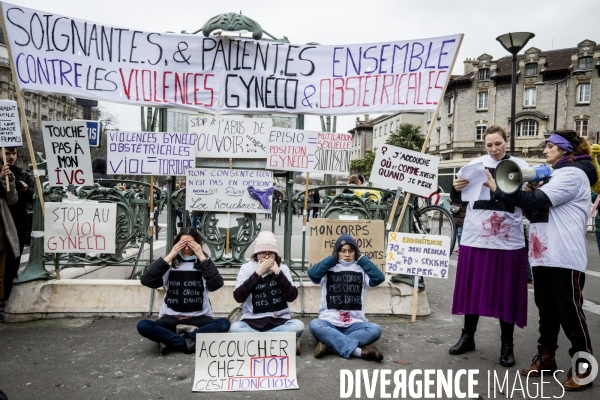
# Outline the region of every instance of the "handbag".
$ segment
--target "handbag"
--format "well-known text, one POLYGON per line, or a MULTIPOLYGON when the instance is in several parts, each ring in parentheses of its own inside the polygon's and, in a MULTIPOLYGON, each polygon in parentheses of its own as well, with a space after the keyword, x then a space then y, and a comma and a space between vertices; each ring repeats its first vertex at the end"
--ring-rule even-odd
POLYGON ((450 211, 452 214, 456 214, 460 213, 461 209, 461 207, 462 206, 453 204, 451 205, 450 206, 450 211))
POLYGON ((242 308, 243 304, 240 304, 232 310, 229 314, 227 318, 231 324, 237 322, 241 319, 242 313, 242 308))

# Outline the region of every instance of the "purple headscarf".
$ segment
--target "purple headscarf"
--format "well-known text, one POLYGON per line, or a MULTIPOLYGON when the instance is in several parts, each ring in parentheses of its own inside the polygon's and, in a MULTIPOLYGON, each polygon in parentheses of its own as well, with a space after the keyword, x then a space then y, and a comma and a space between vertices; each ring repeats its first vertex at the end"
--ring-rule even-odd
POLYGON ((568 140, 561 136, 557 134, 553 133, 549 138, 544 141, 547 142, 545 143, 550 142, 554 144, 560 148, 568 153, 573 153, 574 149, 572 145, 568 140))

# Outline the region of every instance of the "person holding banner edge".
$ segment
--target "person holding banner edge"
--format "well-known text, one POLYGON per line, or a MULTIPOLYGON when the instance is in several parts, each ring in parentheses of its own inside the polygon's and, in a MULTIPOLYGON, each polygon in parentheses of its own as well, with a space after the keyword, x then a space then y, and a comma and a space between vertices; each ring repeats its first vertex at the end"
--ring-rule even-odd
POLYGON ((381 336, 381 328, 377 324, 368 322, 364 313, 366 295, 365 290, 369 287, 379 286, 385 279, 383 273, 369 258, 361 254, 354 238, 347 234, 342 234, 336 241, 332 255, 313 265, 308 272, 308 276, 313 283, 321 285, 321 301, 319 311, 319 318, 310 321, 309 329, 318 342, 314 354, 314 358, 320 358, 332 351, 347 359, 352 356, 380 362, 383 358, 383 354, 377 346, 373 345, 381 336))
POLYGON ((243 304, 241 320, 233 323, 230 329, 231 333, 254 332, 295 332, 297 339, 296 353, 300 355, 300 343, 299 339, 304 329, 303 321, 291 318, 291 313, 288 302, 292 302, 298 297, 298 290, 294 285, 290 269, 282 261, 279 252, 277 241, 273 233, 269 231, 263 231, 257 236, 253 253, 250 261, 242 265, 238 274, 233 294, 236 301, 243 304))
MULTIPOLYGON (((494 177, 489 173, 487 183, 495 199, 509 205, 522 208, 528 215, 530 222, 529 238, 530 246, 530 260, 534 277, 534 298, 539 311, 539 330, 538 349, 531 366, 520 370, 523 375, 540 377, 542 369, 553 372, 558 369, 555 357, 559 333, 561 326, 572 345, 568 352, 571 357, 580 352, 593 353, 590 337, 582 305, 587 263, 586 232, 590 203, 590 187, 595 185, 598 180, 598 173, 591 161, 589 142, 574 131, 555 131, 546 141, 546 147, 543 152, 547 163, 554 167, 551 176, 544 181, 537 183, 528 183, 523 189, 509 195, 498 190, 494 177)), ((574 381, 573 373, 581 379, 591 374, 589 369, 582 374, 577 367, 575 371, 569 370, 567 379, 562 385, 567 391, 581 391, 587 389, 592 383, 582 384, 574 381)))
MULTIPOLYGON (((465 215, 458 260, 452 308, 452 314, 464 315, 464 325, 460 339, 449 351, 452 356, 475 350, 475 333, 480 315, 500 319, 501 335, 500 365, 511 368, 515 363, 513 348, 514 324, 522 328, 527 324, 527 302, 526 251, 521 221, 522 215, 520 208, 507 205, 493 198, 489 200, 470 201, 465 215)), ((470 164, 483 163, 486 169, 495 177, 495 167, 504 159, 511 159, 523 167, 527 167, 527 162, 506 154, 507 138, 506 131, 499 126, 495 125, 488 128, 483 135, 487 155, 472 160, 470 164)), ((468 179, 454 179, 451 195, 452 202, 459 205, 462 201, 461 192, 469 183, 468 179)))
MULTIPOLYGON (((4 297, 4 290, 5 268, 7 264, 7 257, 20 257, 19 243, 17 230, 8 206, 15 204, 18 200, 18 195, 15 186, 15 178, 8 164, 4 164, 1 169, 0 176, 1 181, 0 188, 0 282, 0 299, 4 297), (6 184, 7 176, 9 183, 9 189, 7 192, 6 184)), ((0 323, 3 319, 2 314, 0 314, 0 323)))
POLYGON ((182 228, 174 240, 172 251, 165 257, 157 259, 144 273, 141 278, 141 284, 154 289, 165 286, 166 292, 159 314, 159 318, 156 322, 146 319, 139 322, 137 326, 138 332, 143 336, 162 345, 161 353, 164 355, 173 350, 181 351, 187 354, 195 352, 195 337, 197 333, 213 333, 228 332, 231 323, 225 318, 214 319, 208 295, 209 292, 215 291, 223 286, 223 279, 215 265, 202 250, 202 241, 198 232, 191 228, 182 228))

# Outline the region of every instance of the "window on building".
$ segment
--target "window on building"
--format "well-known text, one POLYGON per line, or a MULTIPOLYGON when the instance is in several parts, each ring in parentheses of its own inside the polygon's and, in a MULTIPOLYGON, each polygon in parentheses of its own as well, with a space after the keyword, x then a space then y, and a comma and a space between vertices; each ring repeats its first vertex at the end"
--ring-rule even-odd
POLYGON ((575 131, 581 136, 587 137, 588 129, 588 121, 586 120, 576 120, 575 123, 575 131))
POLYGON ((586 84, 581 84, 577 85, 577 103, 589 103, 590 101, 591 85, 590 83, 584 83, 586 84))
POLYGON ((62 105, 59 103, 57 103, 56 108, 56 110, 60 112, 62 109, 62 105))
POLYGON ((586 70, 591 69, 592 69, 593 65, 593 61, 592 57, 581 57, 580 59, 579 57, 578 69, 586 70))
POLYGON ((29 100, 25 100, 24 104, 25 110, 30 111, 31 104, 29 100))
POLYGON ((517 136, 528 137, 536 137, 538 134, 538 122, 534 120, 523 120, 517 124, 517 136))
POLYGON ((398 118, 396 121, 396 131, 400 126, 400 122, 398 118))
POLYGON ((488 107, 488 92, 479 92, 478 95, 477 109, 487 109, 488 107))
POLYGON ((447 112, 449 115, 453 113, 454 107, 454 97, 452 96, 448 98, 448 108, 447 112))
POLYGON ((536 105, 536 95, 537 89, 535 88, 526 88, 524 91, 523 102, 523 106, 526 107, 531 107, 536 105))
POLYGON ((478 71, 478 80, 489 80, 490 72, 489 68, 483 68, 478 71))
POLYGON ((537 75, 538 73, 538 64, 536 63, 530 63, 525 65, 525 74, 526 76, 537 75))
POLYGON ((388 126, 386 123, 384 126, 384 134, 388 135, 387 134, 388 132, 388 126))
POLYGON ((451 143, 452 141, 452 127, 450 126, 447 127, 448 137, 448 142, 451 143))
POLYGON ((380 125, 379 130, 379 136, 382 136, 382 128, 380 125))
POLYGON ((475 140, 478 141, 482 141, 483 139, 483 135, 486 129, 487 129, 487 125, 481 124, 476 126, 476 135, 475 140))

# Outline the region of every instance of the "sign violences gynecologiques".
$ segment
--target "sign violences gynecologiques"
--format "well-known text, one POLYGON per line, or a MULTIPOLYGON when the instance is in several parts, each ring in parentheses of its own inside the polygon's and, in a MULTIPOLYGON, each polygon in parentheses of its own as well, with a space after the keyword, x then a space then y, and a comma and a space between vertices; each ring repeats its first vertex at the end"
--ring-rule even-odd
POLYGON ((17 103, 11 100, 0 100, 0 147, 22 147, 22 137, 20 129, 20 124, 17 103))
POLYGON ((424 235, 395 232, 388 232, 388 238, 386 264, 386 272, 397 274, 405 274, 447 279, 448 274, 450 251, 450 237, 443 235, 424 235))
POLYGON ((107 163, 107 174, 146 175, 175 175, 180 176, 185 175, 185 169, 195 166, 195 145, 198 136, 194 133, 143 132, 129 132, 111 131, 106 134, 108 140, 107 163))
POLYGON ((196 150, 196 157, 203 158, 264 158, 268 155, 266 145, 268 137, 273 121, 269 118, 246 118, 242 116, 219 116, 205 115, 203 116, 190 116, 189 123, 189 130, 197 135, 196 150))
POLYGON ((25 90, 143 106, 188 108, 211 113, 223 112, 241 114, 279 113, 329 115, 378 113, 434 109, 440 100, 462 38, 460 34, 434 38, 382 42, 370 44, 330 45, 299 45, 240 37, 173 34, 122 28, 14 5, 3 2, 4 21, 7 33, 6 44, 10 46, 19 87, 25 90))
POLYGON ((395 188, 400 187, 406 192, 427 197, 437 189, 437 178, 439 161, 439 157, 426 154, 386 144, 377 149, 372 171, 369 179, 375 186, 395 188))
POLYGON ((47 122, 42 122, 42 133, 47 161, 48 175, 50 186, 55 187, 59 187, 71 185, 78 186, 89 186, 94 184, 93 177, 88 135, 85 121, 49 121, 47 122))
POLYGON ((193 211, 240 212, 249 213, 263 213, 270 212, 272 202, 273 184, 273 172, 261 170, 216 169, 206 168, 189 168, 186 172, 186 210, 193 211))
POLYGON ((193 391, 211 392, 220 391, 247 391, 268 390, 299 389, 298 381, 296 375, 296 336, 294 332, 258 332, 254 333, 230 333, 226 334, 208 333, 197 335, 196 340, 195 374, 193 384, 193 391))
POLYGON ((268 137, 267 156, 266 169, 273 170, 295 171, 304 172, 313 170, 315 162, 315 154, 317 147, 318 132, 308 131, 296 129, 276 128, 272 128, 268 137))
POLYGON ((116 203, 88 203, 46 202, 44 217, 44 253, 95 253, 114 254, 116 250, 116 203))

